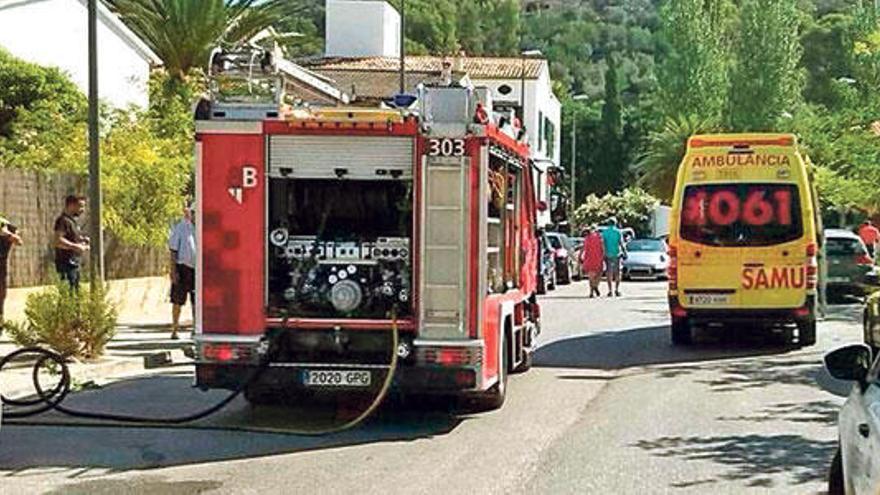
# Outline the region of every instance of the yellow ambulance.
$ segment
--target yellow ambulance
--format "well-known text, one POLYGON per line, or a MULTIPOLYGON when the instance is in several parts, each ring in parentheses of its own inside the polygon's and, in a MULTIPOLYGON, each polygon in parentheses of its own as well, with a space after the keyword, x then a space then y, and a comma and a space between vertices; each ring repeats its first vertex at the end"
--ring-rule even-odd
POLYGON ((774 327, 797 325, 799 345, 806 346, 815 344, 819 252, 821 240, 818 200, 811 182, 806 159, 799 150, 795 136, 786 134, 695 135, 689 139, 686 153, 678 172, 670 223, 669 305, 672 318, 671 338, 674 345, 691 344, 694 325, 736 323, 774 327))

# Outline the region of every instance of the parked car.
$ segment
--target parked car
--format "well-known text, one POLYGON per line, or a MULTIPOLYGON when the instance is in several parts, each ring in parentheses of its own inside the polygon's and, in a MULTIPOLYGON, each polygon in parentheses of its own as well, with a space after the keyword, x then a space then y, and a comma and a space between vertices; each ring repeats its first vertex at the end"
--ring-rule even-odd
MULTIPOLYGON (((867 297, 863 314, 863 335, 864 343, 872 349, 874 357, 880 354, 880 290, 867 297)), ((874 279, 877 275, 876 271, 869 274, 869 279, 874 279)))
POLYGON ((862 240, 855 234, 849 231, 840 229, 828 229, 824 231, 827 263, 827 270, 826 289, 829 293, 837 295, 851 295, 862 296, 866 294, 869 285, 869 275, 874 269, 874 262, 862 240))
POLYGON ((549 291, 555 290, 557 277, 556 270, 555 251, 552 247, 546 234, 539 235, 540 251, 539 269, 538 280, 538 286, 537 290, 538 294, 545 294, 549 291))
POLYGON ((574 261, 572 276, 574 280, 582 280, 585 276, 583 269, 583 264, 581 260, 583 252, 584 242, 583 237, 569 237, 569 239, 573 249, 573 253, 572 257, 574 261))
POLYGON ((623 263, 623 279, 643 279, 660 280, 666 278, 669 261, 668 248, 665 242, 659 239, 634 239, 627 244, 627 256, 623 263))
POLYGON ((571 283, 574 269, 574 264, 578 262, 574 257, 573 249, 569 242, 569 238, 564 234, 556 232, 547 232, 547 236, 551 246, 555 250, 555 254, 557 281, 560 285, 566 285, 571 283))
POLYGON ((836 349, 825 356, 825 365, 830 374, 837 379, 855 382, 849 395, 838 416, 838 432, 839 444, 830 467, 828 477, 828 495, 875 495, 880 492, 880 471, 875 464, 880 457, 880 418, 877 413, 880 407, 880 359, 874 361, 871 349, 863 344, 854 344, 836 349))

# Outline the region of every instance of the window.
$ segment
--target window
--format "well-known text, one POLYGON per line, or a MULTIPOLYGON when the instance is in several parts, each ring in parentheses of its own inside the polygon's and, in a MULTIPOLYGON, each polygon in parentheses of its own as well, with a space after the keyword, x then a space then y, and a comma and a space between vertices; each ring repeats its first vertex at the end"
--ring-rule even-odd
POLYGON ((794 184, 733 183, 697 186, 688 186, 685 190, 681 213, 681 235, 683 239, 710 246, 769 246, 796 240, 803 235, 802 215, 798 187, 794 184))
POLYGON ((538 144, 537 147, 540 152, 543 148, 543 142, 545 129, 544 124, 544 120, 543 113, 539 111, 539 127, 537 137, 538 144))
POLYGON ((545 118, 544 127, 544 138, 546 141, 547 156, 552 158, 554 154, 555 148, 555 126, 549 118, 545 118))

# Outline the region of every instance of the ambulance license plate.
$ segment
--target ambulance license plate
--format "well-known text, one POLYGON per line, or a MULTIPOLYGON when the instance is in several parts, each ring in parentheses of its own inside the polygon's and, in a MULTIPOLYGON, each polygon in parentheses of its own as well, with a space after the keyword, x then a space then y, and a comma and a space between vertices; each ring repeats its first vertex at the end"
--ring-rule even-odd
POLYGON ((730 301, 730 296, 727 294, 702 293, 686 294, 688 306, 708 306, 727 305, 730 301))
POLYGON ((308 387, 368 387, 371 383, 371 372, 364 370, 305 370, 302 372, 303 384, 308 387))

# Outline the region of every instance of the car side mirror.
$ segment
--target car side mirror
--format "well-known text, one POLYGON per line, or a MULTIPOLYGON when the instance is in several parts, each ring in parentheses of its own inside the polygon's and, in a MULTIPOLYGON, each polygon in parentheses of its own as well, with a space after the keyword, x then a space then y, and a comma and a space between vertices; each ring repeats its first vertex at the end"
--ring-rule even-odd
POLYGON ((824 359, 825 367, 833 377, 840 380, 853 381, 857 382, 864 389, 865 382, 872 362, 872 353, 871 348, 864 344, 854 344, 839 348, 825 355, 824 359))

